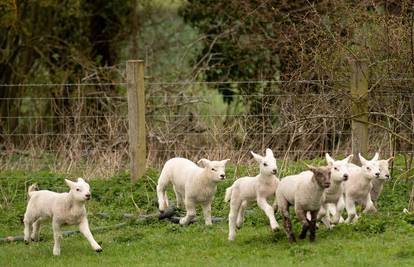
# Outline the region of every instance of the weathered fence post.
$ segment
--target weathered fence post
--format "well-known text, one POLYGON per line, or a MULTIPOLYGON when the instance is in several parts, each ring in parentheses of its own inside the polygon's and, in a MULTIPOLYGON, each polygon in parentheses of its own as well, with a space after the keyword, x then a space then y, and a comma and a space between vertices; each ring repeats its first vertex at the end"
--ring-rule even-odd
POLYGON ((126 69, 127 75, 128 105, 129 135, 129 150, 130 156, 131 178, 131 183, 135 183, 145 172, 146 166, 146 142, 145 119, 145 101, 144 78, 144 62, 141 60, 128 60, 126 69))
POLYGON ((351 67, 352 71, 350 88, 351 86, 352 112, 352 152, 354 156, 352 161, 356 164, 360 165, 360 161, 358 155, 359 152, 365 157, 367 156, 368 146, 368 75, 368 65, 366 61, 356 60, 351 60, 351 67))

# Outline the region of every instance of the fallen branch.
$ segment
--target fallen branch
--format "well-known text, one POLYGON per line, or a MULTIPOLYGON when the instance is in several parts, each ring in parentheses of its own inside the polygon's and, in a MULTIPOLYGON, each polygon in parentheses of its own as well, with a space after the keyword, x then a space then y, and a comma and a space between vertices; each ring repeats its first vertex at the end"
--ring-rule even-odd
MULTIPOLYGON (((176 224, 179 224, 180 217, 173 216, 173 217, 168 218, 169 221, 176 224)), ((225 218, 221 217, 213 217, 211 218, 213 223, 216 223, 221 222, 225 220, 225 218)), ((190 221, 190 224, 195 223, 199 221, 197 218, 195 218, 190 221)))
MULTIPOLYGON (((175 207, 173 206, 169 206, 164 212, 160 212, 158 216, 159 220, 163 220, 166 219, 171 222, 177 224, 179 224, 180 217, 174 216, 175 214, 175 207)), ((212 222, 219 222, 224 221, 224 218, 220 217, 212 217, 212 222)), ((190 223, 195 223, 199 220, 196 218, 195 218, 191 220, 190 223)))

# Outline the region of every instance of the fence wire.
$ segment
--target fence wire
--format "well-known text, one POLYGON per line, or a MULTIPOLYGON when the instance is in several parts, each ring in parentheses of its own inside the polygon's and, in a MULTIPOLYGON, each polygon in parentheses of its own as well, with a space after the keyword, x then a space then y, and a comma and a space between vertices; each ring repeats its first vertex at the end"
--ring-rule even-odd
MULTIPOLYGON (((181 156, 196 160, 203 157, 213 159, 232 158, 234 163, 251 161, 249 151, 262 152, 268 147, 274 150, 276 157, 285 160, 298 160, 322 157, 326 153, 340 156, 351 153, 351 141, 352 99, 349 92, 349 82, 340 80, 299 80, 295 81, 253 81, 207 82, 188 81, 180 82, 149 82, 145 84, 146 98, 147 161, 149 166, 158 167, 171 157, 181 156)), ((0 98, 0 167, 7 168, 49 169, 66 172, 87 173, 97 176, 108 176, 129 168, 128 146, 128 108, 126 83, 116 83, 32 84, 1 84, 0 88, 14 88, 20 92, 17 96, 0 98)), ((409 154, 413 153, 414 103, 414 79, 383 79, 369 91, 369 113, 370 152, 381 150, 384 155, 409 154)))

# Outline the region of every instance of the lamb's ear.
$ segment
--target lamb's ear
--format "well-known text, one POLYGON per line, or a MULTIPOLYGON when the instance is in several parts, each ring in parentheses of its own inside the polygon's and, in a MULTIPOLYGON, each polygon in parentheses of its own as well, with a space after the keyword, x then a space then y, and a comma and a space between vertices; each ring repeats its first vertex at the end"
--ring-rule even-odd
POLYGON ((332 165, 333 164, 335 160, 328 154, 330 153, 326 153, 325 158, 326 156, 326 161, 328 165, 332 165))
POLYGON ((341 161, 347 163, 351 163, 353 158, 353 154, 350 155, 341 161))
POLYGON ((85 180, 83 178, 79 177, 78 179, 77 177, 77 182, 85 182, 85 180))
POLYGON ((196 163, 200 166, 200 167, 205 168, 209 166, 210 162, 208 159, 203 158, 201 159, 196 163))
POLYGON ((76 185, 73 181, 66 179, 65 180, 66 184, 71 188, 75 187, 76 185))
POLYGON ((391 157, 386 160, 388 163, 389 163, 394 160, 394 157, 391 157))
POLYGON ((374 156, 371 160, 371 161, 375 161, 379 159, 379 154, 377 151, 374 156))
POLYGON ((224 167, 230 159, 226 159, 221 161, 220 160, 221 164, 223 164, 224 167))
POLYGON ((267 156, 274 157, 273 151, 269 148, 267 148, 266 151, 266 156, 269 157, 267 156))
POLYGON ((261 163, 263 161, 263 157, 257 154, 252 151, 250 151, 250 152, 254 158, 258 163, 261 163))
POLYGON ((315 173, 316 171, 317 173, 317 167, 311 166, 313 165, 309 165, 305 163, 304 163, 309 170, 315 173))
POLYGON ((359 158, 362 165, 366 165, 367 161, 359 152, 358 154, 359 158))

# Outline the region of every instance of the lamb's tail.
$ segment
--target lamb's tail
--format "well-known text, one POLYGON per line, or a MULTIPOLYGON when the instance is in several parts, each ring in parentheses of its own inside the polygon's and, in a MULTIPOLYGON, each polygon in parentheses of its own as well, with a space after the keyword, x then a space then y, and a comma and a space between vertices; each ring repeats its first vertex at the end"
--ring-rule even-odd
POLYGON ((38 191, 39 189, 37 185, 38 184, 34 184, 30 186, 29 186, 28 190, 28 194, 29 198, 31 197, 33 192, 38 191))
POLYGON ((157 190, 158 206, 160 211, 163 212, 169 207, 169 203, 167 194, 166 189, 166 188, 170 182, 169 178, 166 172, 167 172, 166 168, 164 167, 161 172, 159 179, 158 178, 157 190))
POLYGON ((233 188, 231 187, 233 186, 229 187, 226 189, 224 202, 229 202, 231 198, 232 190, 233 188))

